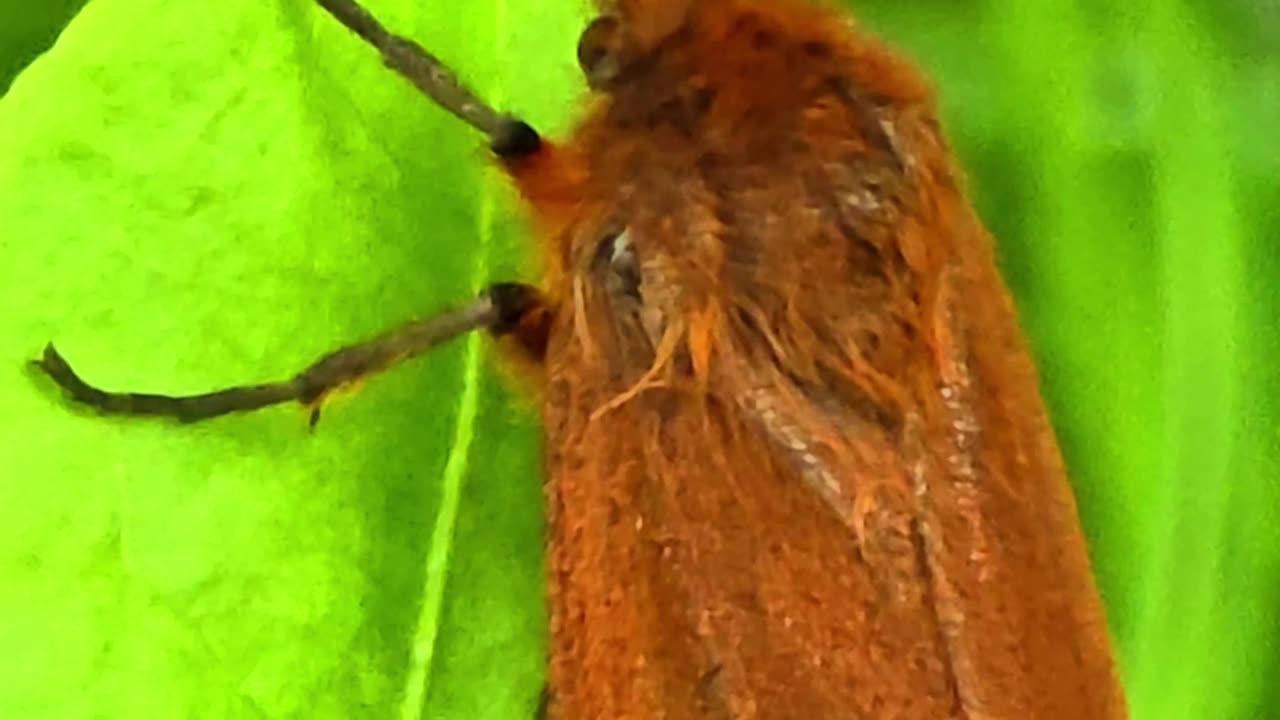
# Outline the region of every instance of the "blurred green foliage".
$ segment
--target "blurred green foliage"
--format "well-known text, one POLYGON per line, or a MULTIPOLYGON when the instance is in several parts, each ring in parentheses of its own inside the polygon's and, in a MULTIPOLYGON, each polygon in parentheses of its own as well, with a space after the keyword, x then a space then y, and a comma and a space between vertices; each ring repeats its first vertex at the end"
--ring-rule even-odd
MULTIPOLYGON (((477 138, 425 103, 306 0, 181 5, 160 0, 96 0, 0 102, 0 356, 13 366, 0 374, 0 456, 0 646, 0 717, 333 717, 528 718, 541 678, 540 505, 531 414, 509 395, 472 339, 387 377, 330 411, 313 437, 286 408, 194 427, 92 420, 67 413, 50 390, 16 367, 51 337, 93 378, 112 385, 190 391, 287 372, 329 347, 520 272, 524 236, 507 193, 483 171, 477 138)), ((1280 355, 1280 142, 1280 6, 1267 2, 1008 3, 866 0, 855 4, 864 23, 911 51, 936 79, 949 128, 1034 343, 1118 643, 1135 719, 1244 720, 1275 717, 1280 649, 1280 384, 1273 366, 1280 355)), ((564 127, 579 91, 572 51, 586 3, 368 1, 385 20, 454 62, 486 95, 548 127, 564 127)), ((0 86, 53 36, 79 3, 14 4, 0 4, 0 86)))

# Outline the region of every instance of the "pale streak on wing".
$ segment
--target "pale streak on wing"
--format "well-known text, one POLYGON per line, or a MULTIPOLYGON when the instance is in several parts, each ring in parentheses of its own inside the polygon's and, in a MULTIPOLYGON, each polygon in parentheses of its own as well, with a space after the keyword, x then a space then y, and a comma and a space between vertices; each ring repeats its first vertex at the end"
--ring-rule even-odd
POLYGON ((776 371, 743 368, 727 377, 747 378, 743 388, 732 392, 743 412, 775 449, 779 457, 825 502, 854 535, 863 558, 877 580, 905 605, 925 601, 915 546, 915 508, 910 498, 912 491, 908 471, 897 448, 897 442, 886 431, 831 402, 821 402, 776 371))

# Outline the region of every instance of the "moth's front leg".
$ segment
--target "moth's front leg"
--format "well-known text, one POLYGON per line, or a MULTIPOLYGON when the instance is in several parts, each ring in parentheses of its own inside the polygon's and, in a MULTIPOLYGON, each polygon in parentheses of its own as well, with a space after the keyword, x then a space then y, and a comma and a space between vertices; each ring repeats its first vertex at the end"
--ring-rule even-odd
POLYGON ((491 286, 485 291, 499 308, 500 315, 495 323, 488 328, 492 335, 507 340, 521 359, 540 367, 545 358, 553 318, 551 306, 544 295, 534 288, 520 283, 499 283, 491 286))
POLYGON ((310 424, 314 426, 325 398, 339 388, 355 385, 370 375, 418 355, 439 344, 476 329, 486 329, 498 336, 513 335, 520 346, 539 360, 545 349, 546 304, 540 290, 518 283, 498 283, 487 288, 470 302, 415 320, 363 342, 349 345, 325 355, 288 380, 227 388, 203 394, 176 396, 146 393, 106 391, 84 382, 51 343, 45 347, 42 357, 31 363, 51 378, 76 401, 106 414, 169 417, 186 423, 296 400, 310 409, 310 424))

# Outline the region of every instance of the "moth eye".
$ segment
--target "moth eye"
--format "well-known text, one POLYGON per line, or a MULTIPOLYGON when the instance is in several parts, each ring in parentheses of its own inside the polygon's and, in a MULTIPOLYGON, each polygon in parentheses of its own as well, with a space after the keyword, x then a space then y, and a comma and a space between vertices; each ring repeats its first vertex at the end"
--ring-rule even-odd
POLYGON ((623 72, 623 34, 620 21, 616 17, 606 15, 594 19, 584 30, 580 37, 577 50, 578 62, 589 85, 595 89, 603 89, 613 85, 623 72))

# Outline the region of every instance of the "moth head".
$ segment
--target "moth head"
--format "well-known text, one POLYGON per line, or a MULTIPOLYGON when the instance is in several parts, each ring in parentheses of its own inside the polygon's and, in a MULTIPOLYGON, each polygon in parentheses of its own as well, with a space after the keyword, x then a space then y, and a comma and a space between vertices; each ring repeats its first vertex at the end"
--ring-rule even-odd
POLYGON ((609 90, 624 81, 629 74, 645 61, 662 42, 675 33, 687 22, 694 0, 600 0, 597 4, 601 14, 586 27, 580 37, 577 50, 579 64, 589 85, 596 90, 609 90))

